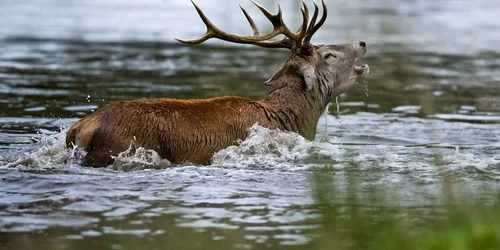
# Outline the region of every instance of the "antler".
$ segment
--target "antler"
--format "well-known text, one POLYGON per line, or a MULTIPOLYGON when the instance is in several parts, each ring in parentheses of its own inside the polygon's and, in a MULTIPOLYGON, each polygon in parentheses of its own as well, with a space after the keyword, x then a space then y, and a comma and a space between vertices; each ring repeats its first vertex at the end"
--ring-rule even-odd
POLYGON ((262 6, 252 0, 252 3, 257 6, 266 17, 273 24, 273 30, 267 34, 261 35, 253 20, 244 8, 240 6, 242 11, 254 32, 253 36, 239 35, 225 32, 216 27, 205 15, 201 9, 192 1, 194 6, 208 30, 200 37, 196 39, 183 40, 174 38, 182 43, 191 44, 200 44, 211 38, 217 38, 226 41, 245 44, 251 44, 268 48, 286 48, 290 49, 299 48, 310 48, 310 40, 314 34, 325 22, 327 15, 327 8, 324 0, 322 0, 323 13, 322 17, 317 24, 316 21, 319 10, 318 6, 314 3, 315 10, 311 22, 309 22, 309 10, 303 0, 301 9, 303 20, 301 25, 297 32, 291 32, 284 22, 282 16, 281 5, 277 5, 279 9, 277 14, 273 14, 262 6), (283 35, 286 37, 279 41, 273 41, 269 40, 279 35, 283 35))

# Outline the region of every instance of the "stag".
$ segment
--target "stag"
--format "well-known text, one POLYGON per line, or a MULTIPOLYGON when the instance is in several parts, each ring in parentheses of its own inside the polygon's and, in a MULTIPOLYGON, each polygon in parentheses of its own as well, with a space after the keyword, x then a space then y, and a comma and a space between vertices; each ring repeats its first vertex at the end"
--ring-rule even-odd
POLYGON ((261 34, 256 26, 254 21, 244 8, 241 8, 253 31, 251 36, 239 35, 222 31, 211 22, 197 5, 193 2, 195 8, 207 28, 207 32, 197 39, 186 40, 176 39, 184 44, 200 44, 209 39, 215 38, 234 43, 251 44, 266 48, 283 48, 291 50, 291 55, 285 63, 266 83, 270 88, 264 99, 258 101, 236 96, 225 96, 208 99, 197 99, 183 100, 166 98, 152 99, 142 99, 110 103, 83 118, 72 125, 67 134, 66 147, 82 147, 87 153, 84 158, 84 165, 91 167, 103 167, 113 163, 113 157, 130 148, 135 149, 140 147, 154 150, 163 158, 175 163, 209 164, 214 153, 248 137, 250 127, 256 124, 272 129, 295 132, 310 140, 314 140, 318 121, 332 99, 344 92, 354 85, 358 76, 368 73, 368 65, 356 66, 356 62, 366 53, 366 43, 362 41, 340 45, 314 45, 309 41, 325 22, 327 15, 326 3, 322 1, 322 16, 318 21, 319 7, 314 2, 314 13, 310 19, 307 5, 302 1, 302 24, 296 32, 292 32, 284 23, 281 8, 276 15, 252 1, 271 23, 274 27, 269 33, 261 34), (271 40, 279 35, 285 36, 280 40, 271 40))

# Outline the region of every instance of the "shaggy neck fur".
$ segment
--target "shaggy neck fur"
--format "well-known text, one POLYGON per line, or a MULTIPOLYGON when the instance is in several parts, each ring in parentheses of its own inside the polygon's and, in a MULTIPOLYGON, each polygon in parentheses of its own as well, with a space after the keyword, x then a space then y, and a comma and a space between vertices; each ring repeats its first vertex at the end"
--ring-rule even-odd
POLYGON ((296 70, 291 70, 289 66, 288 69, 281 69, 273 78, 273 85, 265 98, 263 102, 268 104, 274 107, 274 111, 276 115, 280 119, 280 123, 284 125, 284 129, 296 132, 310 140, 314 140, 318 121, 320 117, 324 112, 328 104, 331 100, 333 93, 332 89, 328 83, 328 75, 317 74, 318 80, 311 90, 307 92, 305 83, 302 77, 298 74, 296 70))

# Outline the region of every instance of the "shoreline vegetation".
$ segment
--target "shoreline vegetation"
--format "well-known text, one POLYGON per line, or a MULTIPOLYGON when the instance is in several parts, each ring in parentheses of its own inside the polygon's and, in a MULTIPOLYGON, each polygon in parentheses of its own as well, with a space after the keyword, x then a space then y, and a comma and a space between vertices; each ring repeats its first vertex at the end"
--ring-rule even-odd
MULTIPOLYGON (((441 200, 429 205, 411 207, 394 205, 377 205, 377 198, 380 194, 373 193, 373 197, 358 199, 364 204, 371 200, 375 205, 362 205, 358 206, 356 189, 360 183, 356 177, 356 167, 353 162, 347 184, 348 196, 341 202, 335 197, 334 179, 335 171, 330 167, 318 168, 312 176, 313 192, 318 209, 321 215, 320 226, 316 232, 317 236, 310 243, 308 249, 343 249, 418 250, 437 250, 500 249, 500 200, 482 200, 469 191, 466 181, 443 176, 441 186, 441 200)), ((484 191, 490 193, 498 193, 498 190, 492 190, 488 187, 484 187, 484 191)))

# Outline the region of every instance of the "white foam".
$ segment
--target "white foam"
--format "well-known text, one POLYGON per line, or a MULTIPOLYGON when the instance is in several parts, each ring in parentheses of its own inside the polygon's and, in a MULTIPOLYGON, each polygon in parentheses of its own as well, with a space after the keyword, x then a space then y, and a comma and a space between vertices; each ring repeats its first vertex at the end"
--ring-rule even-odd
POLYGON ((67 150, 65 146, 65 140, 67 129, 61 129, 61 132, 52 132, 45 130, 41 130, 39 138, 34 138, 38 141, 37 143, 36 150, 25 153, 21 155, 5 156, 3 160, 0 162, 0 166, 5 167, 25 168, 32 169, 50 169, 59 168, 66 165, 78 152, 74 150, 67 150))
POLYGON ((161 169, 171 167, 171 163, 167 160, 161 158, 157 152, 153 150, 148 150, 143 148, 139 148, 134 151, 130 146, 127 150, 121 153, 117 157, 112 157, 115 161, 109 168, 117 170, 121 170, 128 171, 146 169, 161 169))
POLYGON ((378 177, 380 182, 407 182, 409 177, 417 181, 422 184, 427 184, 439 182, 444 179, 449 180, 464 180, 481 178, 486 177, 498 180, 500 179, 500 159, 493 156, 481 155, 469 152, 463 152, 459 150, 443 150, 438 154, 433 154, 432 151, 425 153, 425 149, 401 147, 395 146, 378 146, 381 148, 374 153, 372 152, 357 155, 346 159, 339 158, 334 166, 337 169, 349 168, 352 163, 364 173, 381 173, 378 177))
MULTIPOLYGON (((65 144, 66 133, 68 129, 62 127, 60 132, 53 132, 41 129, 39 138, 35 138, 37 145, 33 145, 37 149, 18 155, 9 155, 0 157, 0 167, 8 168, 29 169, 55 169, 62 168, 71 164, 82 166, 82 160, 86 153, 82 148, 75 147, 68 149, 65 144)), ((134 153, 130 148, 114 157, 115 161, 109 168, 116 170, 126 170, 124 171, 158 168, 166 168, 171 166, 169 161, 161 158, 155 151, 142 148, 137 149, 134 153)))
POLYGON ((451 154, 443 157, 443 160, 447 161, 447 170, 451 173, 453 173, 457 176, 464 176, 468 178, 474 177, 472 173, 466 174, 466 172, 471 172, 465 170, 469 169, 473 169, 478 171, 482 174, 486 173, 488 177, 496 180, 500 180, 500 158, 492 157, 480 157, 472 153, 462 153, 457 149, 454 154, 451 154))
MULTIPOLYGON (((438 149, 440 157, 435 158, 433 152, 428 149, 416 147, 412 148, 385 145, 353 146, 333 145, 326 136, 324 141, 309 141, 296 133, 271 130, 254 124, 250 129, 250 133, 247 139, 235 146, 231 146, 214 154, 212 167, 219 167, 239 169, 275 169, 281 171, 299 171, 316 166, 331 166, 338 170, 349 168, 354 164, 363 172, 369 172, 386 173, 380 181, 402 182, 408 174, 426 183, 438 181, 444 175, 452 174, 460 178, 472 178, 479 173, 484 173, 491 178, 500 179, 500 158, 490 155, 477 154, 470 150, 452 150, 438 149)), ((43 170, 48 169, 59 169, 70 166, 81 166, 81 160, 85 153, 81 148, 66 149, 65 140, 67 129, 63 129, 59 132, 41 131, 38 141, 31 151, 20 154, 4 155, 0 157, 0 167, 43 170)), ((124 171, 151 169, 163 169, 173 166, 169 161, 160 157, 155 151, 142 148, 135 150, 129 149, 115 157, 115 161, 108 169, 124 171)), ((176 167, 181 172, 186 172, 190 169, 176 167)))
POLYGON ((338 147, 326 142, 312 142, 307 140, 298 134, 291 132, 286 132, 268 129, 258 125, 255 125, 250 128, 250 134, 245 140, 240 142, 238 146, 231 146, 216 153, 212 159, 214 165, 227 167, 252 168, 264 168, 297 167, 305 165, 304 162, 311 154, 331 155, 338 152, 338 147))
MULTIPOLYGON (((330 155, 339 148, 329 143, 311 142, 296 133, 271 130, 254 124, 250 129, 250 136, 236 146, 231 146, 216 153, 213 158, 213 165, 217 166, 243 168, 297 166, 312 154, 330 155)), ((36 169, 49 169, 60 168, 72 164, 81 166, 81 160, 86 153, 83 149, 75 147, 68 150, 65 145, 66 128, 58 132, 43 131, 33 151, 27 152, 21 156, 15 155, 0 158, 0 164, 5 167, 10 167, 36 169)), ((111 169, 127 171, 147 169, 160 169, 172 167, 168 160, 161 158, 157 152, 141 148, 134 150, 130 148, 114 157, 114 163, 107 168, 111 169)))

